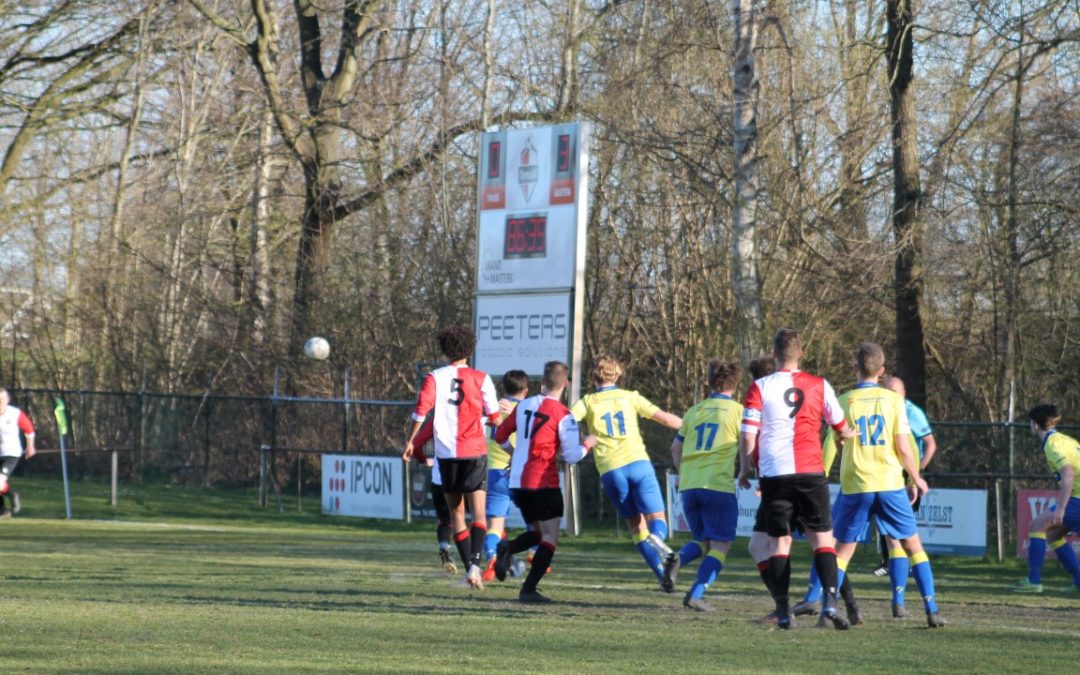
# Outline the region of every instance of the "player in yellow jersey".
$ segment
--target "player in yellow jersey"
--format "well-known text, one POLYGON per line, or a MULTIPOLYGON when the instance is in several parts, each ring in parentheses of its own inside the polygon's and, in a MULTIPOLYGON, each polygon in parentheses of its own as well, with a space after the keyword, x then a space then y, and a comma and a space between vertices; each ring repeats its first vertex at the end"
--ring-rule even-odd
MULTIPOLYGON (((510 454, 493 440, 496 426, 488 426, 487 483, 486 510, 488 521, 488 527, 484 547, 487 564, 482 576, 484 582, 495 580, 494 568, 496 557, 495 552, 500 541, 505 538, 505 521, 510 509, 511 500, 509 484, 510 454)), ((504 419, 528 393, 528 376, 523 370, 510 370, 505 373, 501 381, 504 396, 499 402, 501 416, 504 419)), ((512 447, 517 439, 513 434, 509 441, 512 447)), ((509 569, 514 570, 513 565, 509 569)))
POLYGON ((579 422, 584 422, 598 442, 593 452, 604 490, 628 526, 635 545, 659 581, 663 579, 663 558, 672 552, 664 542, 669 532, 664 516, 664 500, 638 427, 638 417, 652 420, 674 430, 680 429, 682 421, 680 417, 662 410, 637 392, 620 389, 616 384, 623 371, 619 360, 607 353, 596 356, 592 377, 597 390, 581 398, 572 407, 571 412, 579 422))
POLYGON ((1031 431, 1041 441, 1046 460, 1060 482, 1060 487, 1055 504, 1041 512, 1030 524, 1028 556, 1028 577, 1020 581, 1013 589, 1018 592, 1041 593, 1043 589, 1041 581, 1042 568, 1047 545, 1053 549, 1058 560, 1070 575, 1073 581, 1072 592, 1080 591, 1080 566, 1075 552, 1065 538, 1069 532, 1080 533, 1080 483, 1075 479, 1080 471, 1080 442, 1056 430, 1056 426, 1061 416, 1056 406, 1048 404, 1040 404, 1031 409, 1029 416, 1031 431))
POLYGON ((841 583, 858 541, 865 531, 870 515, 875 515, 883 533, 900 541, 907 552, 912 564, 912 572, 922 597, 929 627, 936 628, 946 625, 936 605, 933 574, 929 560, 922 547, 904 478, 905 469, 920 495, 929 489, 919 474, 919 467, 909 440, 911 434, 903 397, 877 384, 884 372, 885 358, 880 346, 867 342, 857 350, 855 365, 858 384, 838 398, 846 420, 859 433, 844 440, 841 449, 841 495, 838 499, 834 532, 837 542, 837 555, 841 583))
POLYGON ((738 514, 734 476, 743 406, 732 397, 742 371, 738 363, 713 360, 708 363, 707 381, 710 391, 709 397, 693 406, 684 416, 682 425, 671 446, 672 459, 679 473, 679 490, 684 512, 690 525, 692 540, 665 559, 663 587, 670 592, 674 587, 679 569, 704 554, 695 581, 683 599, 684 607, 698 611, 716 611, 702 597, 721 571, 735 536, 738 514))

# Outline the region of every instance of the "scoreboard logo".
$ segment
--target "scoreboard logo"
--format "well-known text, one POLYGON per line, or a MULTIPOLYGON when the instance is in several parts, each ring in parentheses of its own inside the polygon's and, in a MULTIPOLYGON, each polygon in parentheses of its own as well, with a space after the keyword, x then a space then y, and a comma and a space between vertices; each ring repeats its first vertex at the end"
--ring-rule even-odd
POLYGON ((518 172, 518 182, 524 201, 528 204, 539 180, 539 173, 538 152, 533 142, 533 138, 529 134, 520 153, 520 162, 518 172))

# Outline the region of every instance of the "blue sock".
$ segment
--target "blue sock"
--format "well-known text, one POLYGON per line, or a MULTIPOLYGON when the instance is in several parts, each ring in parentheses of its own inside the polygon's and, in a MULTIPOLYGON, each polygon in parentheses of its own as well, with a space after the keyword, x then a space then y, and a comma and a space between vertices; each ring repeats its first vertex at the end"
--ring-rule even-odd
POLYGON ((816 565, 811 565, 807 594, 804 597, 804 602, 809 603, 815 603, 821 600, 822 589, 818 575, 816 565))
POLYGON ((663 580, 663 564, 655 548, 647 542, 648 533, 643 531, 634 535, 635 545, 651 570, 652 570, 659 580, 663 580))
POLYGON ((648 528, 650 533, 655 535, 662 541, 666 541, 669 531, 666 522, 662 520, 653 520, 648 523, 648 528))
POLYGON ((679 552, 680 566, 684 566, 695 560, 702 555, 702 549, 698 541, 690 541, 682 547, 679 552))
POLYGON ((1071 545, 1067 542, 1065 538, 1062 538, 1057 541, 1049 545, 1054 550, 1056 557, 1072 578, 1075 585, 1080 586, 1080 563, 1077 558, 1076 554, 1071 545))
POLYGON ((722 569, 727 554, 717 551, 711 551, 705 557, 699 567, 695 581, 690 590, 690 596, 693 600, 702 598, 705 592, 714 581, 722 569))
POLYGON ((497 534, 489 532, 488 533, 485 538, 484 545, 484 551, 486 559, 491 560, 495 555, 496 548, 501 540, 501 534, 497 534))
POLYGON ((892 604, 900 606, 905 605, 905 594, 907 582, 910 570, 910 562, 906 554, 902 548, 889 550, 889 558, 888 567, 889 575, 892 586, 892 604))
POLYGON ((837 575, 837 590, 843 583, 844 579, 846 575, 846 570, 838 566, 837 575))
POLYGON ((1032 584, 1041 584, 1041 574, 1047 546, 1046 538, 1044 533, 1038 533, 1029 537, 1028 562, 1028 581, 1032 584))
POLYGON ((937 612, 938 608, 934 599, 935 593, 933 575, 927 554, 923 551, 911 556, 912 570, 913 575, 920 593, 923 599, 925 610, 928 614, 937 612))

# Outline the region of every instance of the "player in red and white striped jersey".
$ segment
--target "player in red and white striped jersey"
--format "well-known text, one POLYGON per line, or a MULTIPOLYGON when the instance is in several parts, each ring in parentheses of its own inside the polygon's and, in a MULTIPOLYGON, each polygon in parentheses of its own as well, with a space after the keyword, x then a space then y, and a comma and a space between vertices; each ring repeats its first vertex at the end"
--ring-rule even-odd
POLYGON ((791 329, 781 329, 773 340, 773 354, 777 368, 776 372, 755 381, 746 392, 740 442, 740 487, 750 488, 749 477, 754 469, 753 456, 756 447, 758 454, 757 468, 760 479, 762 521, 770 538, 770 557, 768 563, 769 587, 775 601, 778 627, 792 628, 789 606, 791 527, 793 522, 806 533, 814 552, 814 558, 824 589, 822 616, 839 629, 846 629, 849 623, 836 612, 837 569, 835 543, 833 539, 828 482, 824 472, 820 434, 822 418, 844 438, 853 436, 831 385, 824 379, 798 370, 803 351, 799 334, 791 329))
POLYGON ((468 325, 456 325, 443 330, 438 336, 441 351, 451 363, 430 373, 424 379, 412 417, 414 422, 402 455, 403 460, 408 461, 413 456, 415 439, 429 411, 433 416, 434 447, 454 531, 454 538, 466 569, 466 581, 472 588, 482 588, 481 557, 486 530, 485 506, 487 469, 486 464, 487 445, 484 423, 485 418, 493 425, 498 424, 500 417, 498 400, 493 382, 487 374, 469 367, 466 359, 475 351, 476 335, 468 325), (472 528, 466 528, 466 499, 473 516, 472 528))
POLYGON ((20 510, 20 501, 17 493, 10 491, 8 480, 24 453, 20 433, 26 438, 25 456, 29 459, 35 455, 35 432, 33 424, 25 412, 10 404, 10 393, 5 389, 0 387, 0 517, 9 518, 20 510), (12 503, 10 511, 5 509, 4 498, 9 492, 12 503))
POLYGON ((496 430, 495 441, 509 449, 509 437, 516 432, 517 443, 513 450, 510 469, 510 486, 512 497, 533 529, 508 542, 500 542, 496 552, 495 573, 499 580, 505 579, 511 555, 539 545, 530 570, 519 593, 519 601, 529 603, 544 603, 550 600, 537 591, 537 585, 550 565, 556 547, 560 521, 563 514, 563 500, 556 461, 560 454, 569 463, 579 462, 596 443, 597 439, 591 436, 581 441, 576 420, 561 400, 568 378, 568 367, 563 362, 553 361, 545 364, 541 394, 523 400, 496 430))

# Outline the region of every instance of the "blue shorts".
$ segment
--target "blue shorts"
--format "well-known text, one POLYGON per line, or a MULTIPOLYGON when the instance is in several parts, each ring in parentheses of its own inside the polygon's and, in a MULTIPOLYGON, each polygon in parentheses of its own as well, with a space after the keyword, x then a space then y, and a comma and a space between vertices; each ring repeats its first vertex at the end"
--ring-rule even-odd
POLYGON ((665 505, 660 487, 650 460, 639 460, 604 473, 601 477, 601 482, 605 492, 622 518, 630 518, 640 514, 661 513, 665 512, 665 505))
POLYGON ((1066 506, 1063 517, 1063 524, 1069 531, 1080 535, 1080 497, 1071 497, 1066 506))
POLYGON ((487 477, 487 490, 485 510, 487 517, 497 517, 506 518, 509 514, 511 503, 511 495, 509 485, 508 469, 489 469, 487 477))
MULTIPOLYGON (((840 501, 843 496, 843 492, 841 490, 832 504, 831 511, 831 517, 835 529, 840 507, 840 501)), ((805 541, 807 538, 800 528, 795 527, 792 531, 792 536, 794 540, 805 541)), ((867 524, 858 535, 857 541, 867 541, 869 532, 869 520, 867 524)))
POLYGON ((731 493, 701 488, 680 491, 684 514, 690 526, 692 538, 697 542, 710 541, 728 542, 734 540, 738 516, 738 504, 736 496, 731 493))
POLYGON ((906 489, 840 495, 834 508, 835 516, 833 526, 836 540, 843 543, 853 543, 863 538, 871 515, 876 516, 880 532, 895 539, 906 539, 917 534, 916 521, 906 489))

